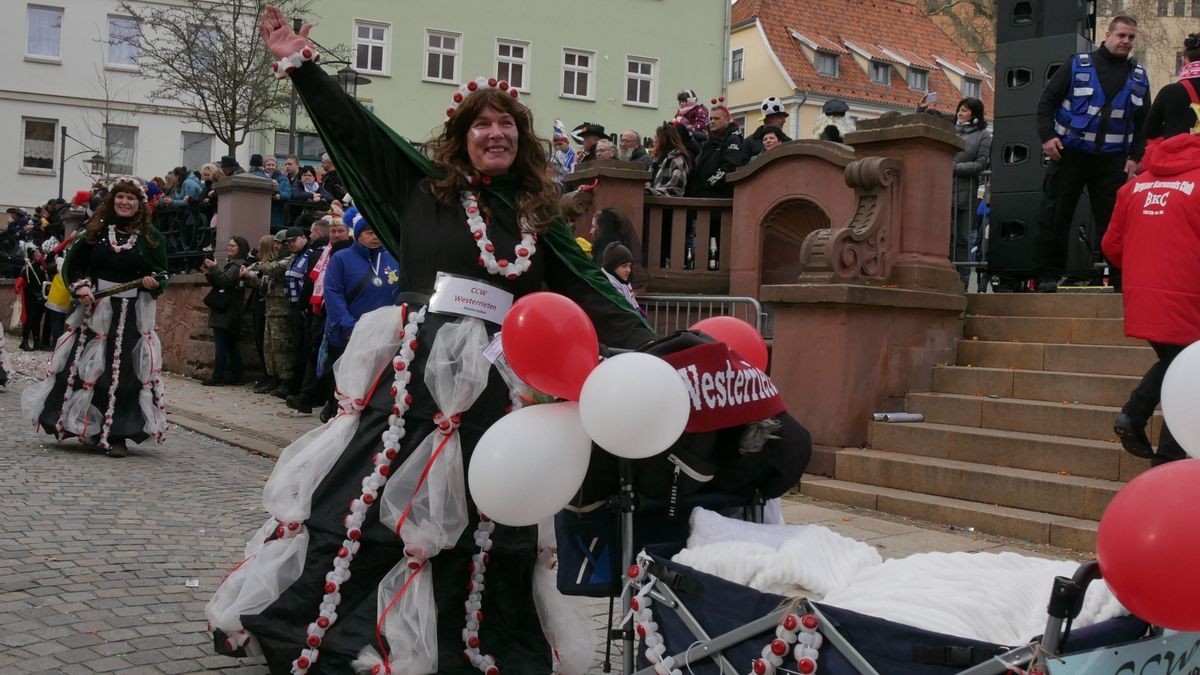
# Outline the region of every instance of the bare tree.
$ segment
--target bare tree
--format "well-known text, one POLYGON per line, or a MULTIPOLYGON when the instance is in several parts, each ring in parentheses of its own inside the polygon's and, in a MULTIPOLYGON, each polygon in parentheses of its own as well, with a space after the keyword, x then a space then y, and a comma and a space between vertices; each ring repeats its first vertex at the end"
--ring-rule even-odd
MULTIPOLYGON (((132 158, 133 146, 126 143, 126 137, 118 127, 128 127, 129 115, 126 109, 132 106, 126 98, 118 98, 119 94, 108 71, 96 65, 94 78, 89 84, 92 91, 92 99, 98 102, 98 107, 90 108, 81 115, 85 132, 90 137, 89 144, 103 160, 101 166, 106 169, 119 168, 119 163, 126 159, 125 154, 132 158)), ((91 167, 84 164, 92 158, 80 158, 80 166, 84 173, 91 173, 91 167)))
MULTIPOLYGON (((176 4, 142 4, 129 0, 122 0, 119 11, 136 19, 138 32, 127 39, 138 44, 142 72, 160 83, 153 94, 155 100, 168 102, 183 109, 185 117, 206 127, 226 146, 228 154, 234 154, 248 134, 268 127, 278 112, 288 107, 285 87, 271 72, 272 57, 262 43, 257 31, 257 20, 266 0, 182 0, 176 4)), ((283 0, 275 2, 290 16, 307 12, 309 0, 283 0)))

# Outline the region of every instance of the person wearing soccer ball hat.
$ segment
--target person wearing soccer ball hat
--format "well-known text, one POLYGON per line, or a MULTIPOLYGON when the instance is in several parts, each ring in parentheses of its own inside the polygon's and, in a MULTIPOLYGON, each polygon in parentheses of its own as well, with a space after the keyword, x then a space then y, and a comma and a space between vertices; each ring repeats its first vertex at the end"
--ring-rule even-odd
MULTIPOLYGON (((766 127, 773 127, 785 130, 789 115, 782 101, 776 97, 768 97, 763 100, 760 107, 762 114, 762 125, 756 130, 754 134, 747 138, 743 147, 743 153, 748 157, 756 157, 764 151, 762 140, 763 135, 768 131, 775 131, 766 127)), ((784 133, 782 138, 778 138, 782 142, 793 140, 784 133)))

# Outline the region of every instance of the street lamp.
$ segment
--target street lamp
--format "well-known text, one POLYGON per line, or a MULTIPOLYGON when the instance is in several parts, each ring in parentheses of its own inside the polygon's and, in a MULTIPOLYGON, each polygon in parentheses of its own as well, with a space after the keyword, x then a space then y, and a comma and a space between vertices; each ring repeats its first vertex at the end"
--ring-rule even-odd
POLYGON ((348 64, 337 72, 337 79, 339 84, 348 95, 353 98, 357 98, 357 87, 360 85, 371 84, 370 79, 360 75, 348 64))
POLYGON ((67 127, 64 125, 60 127, 61 133, 58 196, 63 198, 66 160, 91 152, 93 156, 86 161, 91 169, 93 175, 102 175, 106 162, 99 152, 67 133, 67 127), (85 149, 68 156, 66 154, 66 139, 73 140, 85 149))
POLYGON ((94 153, 86 162, 89 166, 91 175, 98 177, 105 175, 107 167, 105 158, 98 153, 94 153))

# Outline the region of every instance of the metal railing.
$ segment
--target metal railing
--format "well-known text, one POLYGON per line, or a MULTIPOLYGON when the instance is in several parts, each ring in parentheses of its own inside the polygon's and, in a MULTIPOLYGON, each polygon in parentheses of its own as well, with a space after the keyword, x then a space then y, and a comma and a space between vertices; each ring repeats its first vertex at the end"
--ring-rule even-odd
MULTIPOLYGON (((977 176, 971 177, 966 210, 958 208, 958 177, 952 177, 950 235, 950 245, 949 254, 951 262, 960 273, 967 275, 969 283, 972 272, 979 271, 981 276, 986 267, 988 214, 985 208, 983 214, 979 214, 980 203, 990 203, 990 190, 991 170, 985 170, 977 176), (967 239, 965 248, 961 246, 960 238, 964 233, 967 239)), ((980 278, 979 289, 985 288, 985 282, 980 278)))
POLYGON ((216 226, 210 223, 211 215, 205 206, 197 204, 180 207, 168 206, 161 206, 154 212, 153 221, 163 239, 162 243, 166 248, 168 271, 172 273, 195 271, 206 256, 212 253, 216 232, 216 226))
POLYGON ((645 294, 637 296, 638 304, 647 311, 647 320, 659 335, 665 335, 688 328, 699 321, 716 316, 729 316, 743 320, 755 327, 764 338, 770 339, 774 333, 770 314, 764 311, 759 301, 752 297, 645 294))

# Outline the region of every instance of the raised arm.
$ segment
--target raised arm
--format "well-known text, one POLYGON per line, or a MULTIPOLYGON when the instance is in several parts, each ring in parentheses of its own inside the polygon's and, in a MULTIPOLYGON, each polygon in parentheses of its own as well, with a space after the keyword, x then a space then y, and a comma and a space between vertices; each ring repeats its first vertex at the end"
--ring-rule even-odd
MULTIPOLYGON (((298 94, 326 148, 338 169, 344 185, 373 224, 376 232, 393 253, 399 255, 401 221, 407 196, 419 181, 434 171, 433 165, 410 143, 398 135, 341 89, 334 80, 310 60, 289 72, 298 94)), ((278 59, 288 59, 309 49, 309 54, 317 53, 308 38, 312 25, 304 24, 298 33, 293 31, 288 20, 276 6, 267 4, 260 20, 259 31, 268 49, 278 59)))

